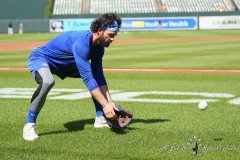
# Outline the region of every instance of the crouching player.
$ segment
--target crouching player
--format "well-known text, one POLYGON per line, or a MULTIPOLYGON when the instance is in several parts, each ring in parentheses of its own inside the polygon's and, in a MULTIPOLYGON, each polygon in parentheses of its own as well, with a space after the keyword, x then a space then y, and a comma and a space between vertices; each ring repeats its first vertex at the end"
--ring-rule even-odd
POLYGON ((94 128, 109 127, 103 115, 104 113, 108 119, 115 117, 114 109, 116 109, 115 105, 110 95, 103 71, 102 60, 104 53, 104 47, 108 47, 113 41, 118 32, 121 25, 121 19, 114 13, 106 13, 93 21, 90 28, 92 30, 80 31, 72 31, 66 32, 58 36, 46 44, 32 51, 28 60, 28 66, 31 72, 39 86, 34 93, 32 97, 28 114, 27 121, 23 129, 23 139, 30 141, 40 138, 36 132, 36 120, 46 100, 47 95, 54 85, 55 81, 53 75, 54 74, 63 79, 67 77, 78 77, 82 79, 90 92, 96 109, 96 116, 94 124, 94 128))

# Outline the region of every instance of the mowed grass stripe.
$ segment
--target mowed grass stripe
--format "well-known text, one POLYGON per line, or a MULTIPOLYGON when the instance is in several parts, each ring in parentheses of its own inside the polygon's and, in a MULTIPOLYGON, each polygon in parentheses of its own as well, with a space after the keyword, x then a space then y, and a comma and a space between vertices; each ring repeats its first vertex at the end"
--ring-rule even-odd
MULTIPOLYGON (((106 50, 104 61, 104 66, 108 68, 165 68, 206 69, 240 69, 237 61, 240 57, 240 55, 237 50, 239 42, 237 41, 194 41, 192 42, 172 42, 150 43, 143 44, 120 45, 114 45, 106 50)), ((26 67, 26 62, 29 54, 32 51, 29 50, 25 51, 13 51, 9 52, 5 51, 0 52, 0 58, 1 62, 0 67, 26 67)))
POLYGON ((48 41, 60 34, 61 33, 26 33, 22 34, 15 34, 11 35, 5 34, 0 34, 0 43, 3 42, 23 42, 40 41, 48 41))
POLYGON ((1 64, 0 62, 0 67, 27 67, 27 60, 29 55, 31 51, 27 50, 28 51, 4 51, 0 52, 0 58, 1 64))
POLYGON ((191 42, 177 42, 147 43, 143 45, 136 44, 126 45, 123 49, 123 45, 119 46, 114 46, 106 51, 104 63, 106 68, 153 68, 186 68, 193 69, 191 68, 200 69, 240 69, 237 61, 240 57, 237 49, 238 47, 239 41, 217 41, 213 42, 197 41, 191 42))
MULTIPOLYGON (((238 37, 240 35, 240 31, 238 30, 189 30, 187 31, 155 31, 135 32, 125 32, 123 31, 118 34, 117 38, 122 39, 149 38, 175 38, 179 37, 181 38, 186 37, 190 38, 191 37, 213 37, 234 36, 238 37)), ((6 34, 0 34, 0 42, 20 42, 41 41, 48 41, 60 34, 61 33, 25 33, 21 35, 19 34, 10 35, 6 34)))
POLYGON ((238 30, 192 30, 194 31, 190 30, 185 31, 184 30, 180 31, 154 31, 136 32, 119 32, 117 38, 129 39, 136 38, 176 38, 181 37, 179 38, 188 37, 213 37, 232 36, 238 36, 240 35, 240 31, 238 30))

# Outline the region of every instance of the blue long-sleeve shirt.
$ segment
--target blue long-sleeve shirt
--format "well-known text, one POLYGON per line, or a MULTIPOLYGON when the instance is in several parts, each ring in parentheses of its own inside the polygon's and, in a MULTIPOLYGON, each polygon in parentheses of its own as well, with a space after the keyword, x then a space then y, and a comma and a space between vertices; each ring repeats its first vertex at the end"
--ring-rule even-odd
POLYGON ((58 36, 43 46, 36 49, 30 54, 28 63, 34 62, 31 60, 38 58, 43 59, 47 62, 52 73, 58 76, 63 79, 67 77, 81 77, 88 88, 90 92, 91 91, 99 87, 99 86, 106 85, 106 81, 104 77, 102 63, 102 58, 104 54, 104 48, 102 45, 92 46, 92 39, 93 35, 91 31, 69 31, 71 32, 66 32, 58 36))

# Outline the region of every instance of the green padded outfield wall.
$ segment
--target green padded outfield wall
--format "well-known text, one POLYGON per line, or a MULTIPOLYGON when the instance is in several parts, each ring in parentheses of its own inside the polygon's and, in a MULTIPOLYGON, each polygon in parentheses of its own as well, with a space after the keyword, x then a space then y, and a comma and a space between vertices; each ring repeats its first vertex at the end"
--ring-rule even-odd
POLYGON ((13 25, 13 27, 14 33, 18 33, 19 23, 23 23, 24 28, 24 32, 49 32, 49 20, 45 19, 45 10, 48 0, 0 0, 0 33, 7 33, 8 24, 10 21, 13 25))
POLYGON ((20 23, 22 23, 24 28, 24 33, 32 33, 45 32, 49 32, 49 20, 45 19, 18 19, 14 20, 0 20, 0 33, 7 33, 8 29, 8 23, 11 22, 13 26, 13 29, 14 33, 18 33, 19 31, 19 27, 20 23))
POLYGON ((0 18, 1 20, 6 19, 44 19, 45 17, 45 9, 48 0, 0 0, 0 18))

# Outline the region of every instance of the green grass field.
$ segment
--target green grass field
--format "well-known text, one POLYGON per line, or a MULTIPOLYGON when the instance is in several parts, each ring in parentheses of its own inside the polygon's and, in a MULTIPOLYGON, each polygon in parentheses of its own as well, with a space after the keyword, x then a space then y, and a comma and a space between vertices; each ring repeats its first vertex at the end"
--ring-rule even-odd
MULTIPOLYGON (((110 90, 117 90, 122 92, 112 94, 117 103, 134 113, 133 122, 124 130, 96 129, 93 126, 95 115, 94 107, 91 98, 68 100, 67 96, 79 92, 69 93, 69 89, 80 89, 87 90, 81 79, 74 79, 68 78, 63 81, 56 77, 56 83, 53 89, 54 94, 50 94, 37 122, 38 132, 41 138, 33 142, 25 142, 22 137, 22 129, 26 120, 30 102, 30 98, 23 96, 30 96, 37 85, 29 72, 11 71, 0 71, 0 129, 0 153, 1 159, 99 159, 151 159, 162 160, 191 159, 212 160, 239 159, 240 155, 240 134, 239 114, 240 110, 240 74, 211 74, 169 73, 143 73, 109 72, 105 74, 110 90), (201 98, 209 101, 207 110, 202 111, 198 109, 198 102, 201 98), (194 157, 192 151, 192 142, 197 142, 199 146, 198 155, 194 157), (138 91, 139 95, 121 99, 120 95, 125 96, 138 91), (9 88, 18 88, 19 92, 12 92, 9 88), (68 89, 64 92, 57 93, 57 89, 68 89), (16 98, 18 95, 23 98, 16 98), (192 103, 186 103, 192 100, 192 103)), ((124 44, 113 45, 105 51, 104 68, 153 68, 216 69, 239 69, 239 40, 212 40, 183 42, 164 42, 124 44)), ((240 30, 219 30, 217 31, 177 31, 120 33, 117 38, 122 39, 140 38, 183 37, 212 37, 235 36, 240 35, 240 30)), ((26 62, 30 50, 22 51, 0 51, 0 67, 27 67, 26 62)), ((49 40, 58 34, 40 33, 42 34, 0 35, 0 42, 39 41, 49 40)))

